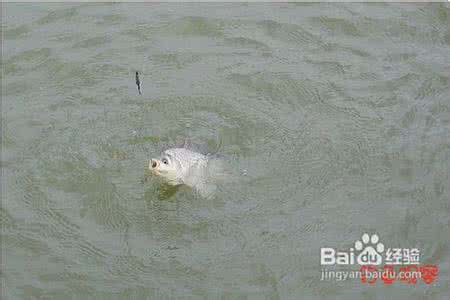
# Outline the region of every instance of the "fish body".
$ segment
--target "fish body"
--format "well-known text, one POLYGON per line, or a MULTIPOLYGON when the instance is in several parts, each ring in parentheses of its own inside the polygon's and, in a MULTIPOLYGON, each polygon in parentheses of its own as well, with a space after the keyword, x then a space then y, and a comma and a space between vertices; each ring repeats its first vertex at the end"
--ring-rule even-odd
POLYGON ((163 179, 168 185, 186 185, 198 191, 202 196, 209 197, 214 192, 216 187, 214 183, 214 175, 220 173, 217 171, 221 168, 221 164, 208 156, 190 150, 185 148, 171 148, 163 152, 160 157, 151 159, 149 163, 149 168, 152 174, 163 179))
POLYGON ((193 175, 194 171, 199 171, 206 166, 208 160, 205 155, 183 148, 172 148, 164 151, 159 159, 151 159, 149 167, 153 174, 162 178, 169 184, 172 185, 188 184, 193 180, 189 180, 189 176, 193 175))

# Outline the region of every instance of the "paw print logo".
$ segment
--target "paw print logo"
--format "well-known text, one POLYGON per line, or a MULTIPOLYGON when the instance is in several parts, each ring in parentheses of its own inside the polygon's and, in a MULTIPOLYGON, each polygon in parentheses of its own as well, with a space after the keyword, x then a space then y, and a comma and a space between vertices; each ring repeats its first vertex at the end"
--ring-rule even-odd
POLYGON ((379 242, 379 238, 377 234, 370 235, 364 232, 361 239, 355 242, 355 249, 362 252, 357 256, 357 260, 358 264, 363 265, 380 265, 382 262, 382 257, 381 253, 384 252, 384 245, 379 242))

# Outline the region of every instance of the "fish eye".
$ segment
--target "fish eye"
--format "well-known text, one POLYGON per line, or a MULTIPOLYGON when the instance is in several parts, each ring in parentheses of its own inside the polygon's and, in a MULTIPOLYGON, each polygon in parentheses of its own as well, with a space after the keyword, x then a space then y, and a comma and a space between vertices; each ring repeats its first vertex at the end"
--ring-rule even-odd
POLYGON ((162 161, 162 163, 166 164, 167 166, 168 162, 167 158, 164 158, 160 161, 162 161))

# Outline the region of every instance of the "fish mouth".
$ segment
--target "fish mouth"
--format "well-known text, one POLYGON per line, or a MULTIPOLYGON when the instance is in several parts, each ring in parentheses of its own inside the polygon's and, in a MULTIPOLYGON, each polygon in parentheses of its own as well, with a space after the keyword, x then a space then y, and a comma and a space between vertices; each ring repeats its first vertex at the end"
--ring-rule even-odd
POLYGON ((158 169, 157 170, 158 165, 159 165, 157 160, 156 159, 152 159, 149 161, 149 165, 148 167, 152 174, 156 175, 160 175, 160 173, 158 169))
POLYGON ((151 163, 151 167, 154 168, 156 168, 158 164, 157 165, 157 161, 152 159, 151 163))

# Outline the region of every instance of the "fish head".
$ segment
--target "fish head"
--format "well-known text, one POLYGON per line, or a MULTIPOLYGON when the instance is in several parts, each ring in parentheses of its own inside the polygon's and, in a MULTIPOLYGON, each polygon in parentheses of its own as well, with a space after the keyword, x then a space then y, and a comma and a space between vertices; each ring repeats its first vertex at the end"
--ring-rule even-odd
POLYGON ((156 176, 161 178, 169 184, 172 185, 178 185, 183 183, 182 178, 183 173, 182 170, 182 166, 176 154, 170 151, 166 151, 161 154, 160 158, 152 158, 149 163, 149 168, 152 174, 156 176))

